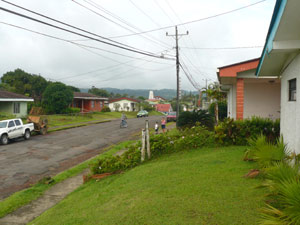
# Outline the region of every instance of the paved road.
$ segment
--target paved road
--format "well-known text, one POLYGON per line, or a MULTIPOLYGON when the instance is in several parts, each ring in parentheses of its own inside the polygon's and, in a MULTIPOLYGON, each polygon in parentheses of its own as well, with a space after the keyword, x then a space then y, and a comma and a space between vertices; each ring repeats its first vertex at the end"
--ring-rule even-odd
MULTIPOLYGON (((0 200, 17 191, 27 187, 31 184, 35 183, 45 175, 54 175, 102 152, 104 148, 108 146, 130 138, 135 133, 141 130, 145 123, 144 117, 138 119, 128 119, 128 128, 119 129, 120 120, 117 120, 105 123, 98 124, 61 131, 56 132, 42 136, 35 136, 27 141, 22 140, 11 143, 5 146, 0 145, 0 200)), ((154 123, 161 117, 153 116, 148 118, 150 122, 150 127, 154 127, 154 123)))

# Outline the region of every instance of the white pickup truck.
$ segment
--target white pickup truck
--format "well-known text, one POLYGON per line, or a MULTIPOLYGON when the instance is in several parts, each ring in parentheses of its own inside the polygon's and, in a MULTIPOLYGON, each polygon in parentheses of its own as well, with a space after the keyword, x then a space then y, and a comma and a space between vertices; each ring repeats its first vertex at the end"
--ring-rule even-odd
POLYGON ((34 124, 32 123, 26 124, 24 125, 21 119, 12 119, 10 120, 6 120, 0 121, 0 140, 1 144, 5 145, 8 144, 9 140, 21 137, 24 137, 25 140, 29 139, 31 135, 31 131, 35 130, 34 129, 34 124))

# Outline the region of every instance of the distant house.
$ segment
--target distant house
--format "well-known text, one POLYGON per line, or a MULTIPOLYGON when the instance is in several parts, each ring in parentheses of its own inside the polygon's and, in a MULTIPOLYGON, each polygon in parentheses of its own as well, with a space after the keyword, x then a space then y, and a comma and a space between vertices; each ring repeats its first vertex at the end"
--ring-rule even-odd
POLYGON ((217 73, 219 82, 220 82, 222 90, 227 92, 227 99, 228 109, 227 116, 234 119, 239 119, 250 118, 254 116, 273 119, 276 119, 280 117, 280 80, 275 76, 256 78, 255 72, 260 59, 253 59, 251 60, 245 61, 230 65, 224 66, 219 68, 217 73))
POLYGON ((160 101, 160 100, 153 99, 149 99, 145 101, 147 102, 153 107, 161 102, 160 101))
POLYGON ((81 110, 81 112, 100 112, 103 108, 105 104, 108 100, 108 98, 104 97, 99 97, 99 96, 88 93, 74 92, 74 96, 72 104, 72 107, 80 108, 81 110))
POLYGON ((281 108, 280 125, 281 133, 290 150, 295 151, 298 155, 300 152, 300 72, 300 15, 300 0, 277 0, 274 10, 270 25, 265 44, 256 73, 260 77, 274 75, 281 78, 281 108))
POLYGON ((17 117, 23 117, 27 116, 27 104, 28 102, 32 102, 35 101, 31 98, 23 95, 10 92, 2 90, 0 90, 0 112, 2 112, 8 114, 14 115, 17 117))
POLYGON ((155 96, 154 99, 157 100, 162 101, 166 101, 166 99, 160 96, 155 96))
POLYGON ((172 111, 173 111, 172 108, 171 104, 156 104, 155 107, 156 111, 164 113, 168 113, 172 111))
POLYGON ((125 97, 121 97, 123 98, 111 99, 109 101, 109 107, 111 111, 137 111, 138 109, 137 105, 139 102, 139 100, 134 99, 125 97))

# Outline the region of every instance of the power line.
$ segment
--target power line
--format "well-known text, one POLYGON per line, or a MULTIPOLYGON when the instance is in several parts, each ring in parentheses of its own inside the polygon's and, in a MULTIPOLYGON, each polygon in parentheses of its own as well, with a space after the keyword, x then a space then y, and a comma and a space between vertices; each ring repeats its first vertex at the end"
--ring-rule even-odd
POLYGON ((45 25, 67 32, 80 36, 91 39, 92 40, 115 47, 125 50, 140 54, 145 55, 151 57, 163 59, 172 60, 174 59, 159 56, 155 55, 152 53, 143 52, 139 50, 136 50, 121 46, 101 40, 83 34, 73 31, 45 22, 31 17, 25 15, 8 9, 1 7, 0 6, 0 10, 28 19, 45 25))
MULTIPOLYGON (((232 13, 247 8, 251 7, 264 2, 268 0, 262 0, 248 5, 231 10, 218 14, 217 14, 210 16, 185 22, 177 24, 175 25, 178 26, 182 26, 184 25, 193 23, 203 21, 214 18, 232 13)), ((134 34, 121 35, 113 37, 110 38, 113 38, 127 37, 129 36, 138 35, 147 33, 157 31, 174 27, 174 25, 170 25, 168 26, 162 27, 155 29, 153 29, 141 32, 134 34)))
POLYGON ((157 0, 153 0, 155 3, 166 16, 167 18, 168 16, 168 20, 169 19, 171 23, 175 24, 171 17, 168 15, 158 2, 157 0))
MULTIPOLYGON (((91 48, 114 54, 125 57, 132 58, 137 60, 141 60, 149 62, 150 61, 143 58, 145 57, 141 58, 135 57, 122 54, 107 50, 91 46, 87 45, 83 45, 78 43, 54 36, 39 32, 35 31, 19 26, 0 21, 0 23, 10 26, 30 32, 40 35, 44 36, 58 40, 70 43, 74 45, 82 48, 88 51, 98 55, 104 58, 106 58, 112 61, 122 63, 122 62, 116 60, 106 56, 93 52, 87 49, 87 48, 91 48)), ((151 61, 152 62, 159 64, 166 64, 170 65, 171 64, 161 62, 151 61)), ((130 66, 133 67, 135 66, 130 66)))
MULTIPOLYGON (((131 0, 129 0, 134 7, 136 8, 150 20, 157 26, 160 27, 160 25, 150 16, 144 11, 136 4, 131 0)), ((133 35, 145 33, 149 33, 148 32, 142 31, 142 32, 134 34, 133 35)), ((158 29, 162 29, 164 28, 160 28, 158 29)))
POLYGON ((87 31, 81 28, 79 28, 75 26, 68 24, 45 15, 34 11, 16 4, 10 2, 5 0, 1 0, 1 1, 18 8, 31 13, 39 16, 50 20, 61 24, 72 28, 77 30, 82 31, 84 32, 98 37, 115 43, 118 44, 133 48, 133 47, 130 46, 116 41, 110 39, 99 35, 92 32, 87 31))
POLYGON ((182 69, 184 73, 194 88, 199 91, 200 89, 201 91, 201 88, 199 84, 195 82, 195 81, 191 76, 182 65, 181 63, 180 66, 182 69))
POLYGON ((180 48, 195 50, 225 50, 240 49, 250 49, 257 48, 261 48, 264 46, 246 46, 230 47, 184 47, 186 46, 180 48))
MULTIPOLYGON (((165 0, 171 10, 180 23, 182 23, 181 19, 180 18, 175 11, 171 5, 168 0, 165 0)), ((185 54, 186 53, 182 52, 182 55, 186 57, 187 59, 195 69, 197 72, 201 74, 201 73, 197 68, 185 54)), ((193 51, 195 58, 198 61, 200 61, 196 52, 197 51, 193 51)), ((194 44, 190 36, 188 36, 188 39, 194 48, 194 44)), ((185 25, 182 26, 186 29, 187 29, 185 25)), ((172 21, 170 17, 167 15, 171 21, 172 21)), ((184 40, 183 40, 184 42, 186 41, 184 40)))
MULTIPOLYGON (((101 11, 107 14, 121 22, 129 27, 130 27, 135 30, 138 30, 139 32, 143 31, 125 20, 118 16, 96 3, 91 0, 87 1, 88 0, 83 0, 83 1, 101 11)), ((91 11, 97 15, 102 17, 107 20, 114 23, 115 24, 122 27, 122 28, 127 30, 131 32, 132 33, 136 33, 136 32, 132 30, 127 28, 120 24, 104 16, 103 15, 92 10, 73 0, 72 1, 74 2, 90 11, 91 11)), ((165 47, 169 47, 169 45, 161 41, 160 41, 153 37, 149 35, 147 35, 151 38, 146 37, 142 35, 141 37, 142 37, 160 46, 165 47)))

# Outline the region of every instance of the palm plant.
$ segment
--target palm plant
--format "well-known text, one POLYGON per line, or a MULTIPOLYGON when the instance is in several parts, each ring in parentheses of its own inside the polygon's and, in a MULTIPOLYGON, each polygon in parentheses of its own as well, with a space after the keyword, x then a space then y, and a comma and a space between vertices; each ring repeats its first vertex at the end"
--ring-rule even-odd
POLYGON ((249 142, 251 146, 251 147, 247 152, 246 150, 245 159, 257 161, 260 168, 267 168, 279 162, 283 162, 288 160, 289 158, 290 153, 288 149, 286 144, 284 144, 282 136, 280 139, 278 139, 275 145, 271 143, 266 141, 266 137, 262 135, 261 135, 255 140, 250 140, 249 142))
POLYGON ((215 83, 210 84, 206 90, 207 91, 203 91, 207 94, 207 96, 210 100, 215 102, 215 119, 216 125, 218 125, 219 119, 218 120, 219 116, 218 101, 220 101, 225 100, 225 96, 224 92, 222 92, 220 88, 220 84, 217 82, 213 82, 215 83))
POLYGON ((287 163, 281 162, 268 169, 266 179, 262 186, 266 187, 270 191, 269 198, 270 203, 265 206, 261 211, 261 217, 262 219, 261 224, 267 225, 268 224, 283 224, 285 225, 300 224, 300 184, 299 165, 297 164, 292 165, 287 163))

